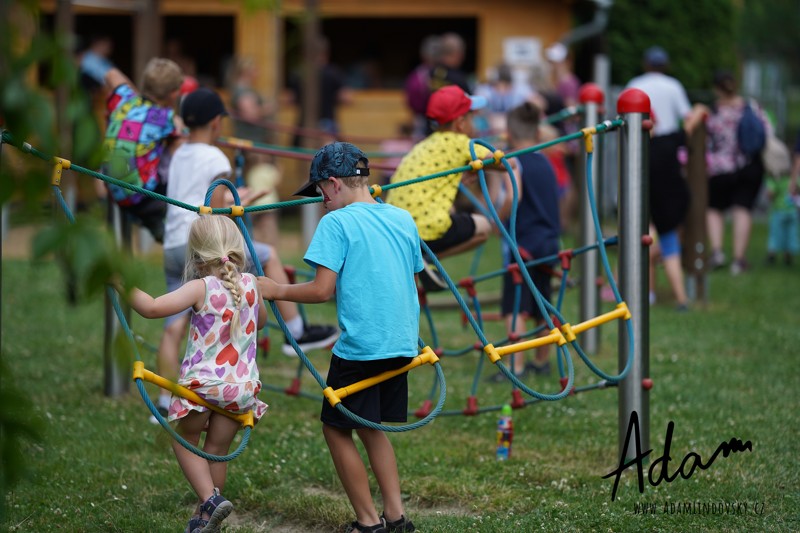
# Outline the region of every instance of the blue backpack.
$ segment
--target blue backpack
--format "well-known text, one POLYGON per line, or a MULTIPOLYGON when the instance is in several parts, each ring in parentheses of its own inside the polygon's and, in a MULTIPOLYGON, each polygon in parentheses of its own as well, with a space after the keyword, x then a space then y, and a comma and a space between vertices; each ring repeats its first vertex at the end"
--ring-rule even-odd
POLYGON ((765 146, 766 140, 766 129, 763 122, 753 109, 750 103, 746 103, 740 120, 737 127, 737 141, 741 152, 748 156, 753 156, 759 154, 765 146))

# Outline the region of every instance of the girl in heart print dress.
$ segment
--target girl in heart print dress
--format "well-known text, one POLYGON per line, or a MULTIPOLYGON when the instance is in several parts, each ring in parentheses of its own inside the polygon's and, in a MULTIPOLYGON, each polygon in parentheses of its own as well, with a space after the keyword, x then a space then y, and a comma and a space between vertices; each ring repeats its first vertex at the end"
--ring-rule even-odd
MULTIPOLYGON (((267 411, 267 405, 257 398, 261 386, 256 360, 257 331, 266 323, 266 309, 252 274, 245 272, 247 258, 243 238, 234 222, 226 216, 205 215, 196 219, 191 226, 187 248, 186 283, 174 291, 155 298, 136 288, 132 289, 128 297, 132 308, 146 318, 162 318, 191 308, 191 318, 185 355, 181 367, 178 383, 190 389, 210 403, 235 413, 252 411, 256 421, 267 411)), ((197 456, 174 440, 172 446, 180 466, 199 498, 198 509, 189 522, 188 531, 218 531, 220 523, 233 510, 233 504, 220 495, 218 487, 224 487, 226 472, 225 463, 215 463, 197 456)), ((173 396, 169 411, 169 421, 178 420, 176 432, 196 447, 204 430, 207 434, 202 449, 209 454, 225 455, 240 427, 239 422, 180 397, 173 396)))

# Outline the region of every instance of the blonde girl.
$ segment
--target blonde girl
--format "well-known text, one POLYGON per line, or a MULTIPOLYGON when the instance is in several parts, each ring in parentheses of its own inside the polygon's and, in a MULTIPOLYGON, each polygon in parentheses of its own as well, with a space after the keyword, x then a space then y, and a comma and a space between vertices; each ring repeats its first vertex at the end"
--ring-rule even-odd
MULTIPOLYGON (((252 274, 246 273, 246 257, 243 237, 232 220, 225 216, 205 215, 192 222, 189 235, 184 286, 156 298, 134 287, 129 295, 130 305, 145 318, 163 318, 191 308, 191 318, 186 347, 178 382, 198 394, 210 403, 234 413, 252 412, 257 421, 266 411, 267 405, 256 397, 261 388, 256 360, 256 334, 266 321, 266 310, 252 274)), ((226 479, 226 462, 211 462, 187 450, 179 442, 173 442, 173 449, 181 469, 199 498, 199 504, 186 532, 219 532, 221 523, 232 511, 233 505, 221 495, 226 479)), ((178 421, 176 431, 191 444, 197 445, 202 431, 207 432, 202 449, 209 454, 225 456, 240 426, 237 421, 177 396, 173 396, 170 403, 169 421, 178 421)))

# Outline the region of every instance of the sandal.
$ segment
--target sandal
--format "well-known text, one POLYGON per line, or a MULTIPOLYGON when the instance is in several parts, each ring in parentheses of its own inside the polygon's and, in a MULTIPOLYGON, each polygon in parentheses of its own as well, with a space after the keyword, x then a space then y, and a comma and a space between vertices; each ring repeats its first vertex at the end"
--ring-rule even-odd
POLYGON ((192 516, 189 521, 184 533, 194 533, 201 530, 208 524, 208 520, 203 519, 199 514, 192 516))
POLYGON ((192 533, 219 533, 221 530, 221 524, 224 519, 228 517, 233 510, 233 504, 222 496, 220 494, 218 489, 214 488, 212 494, 200 507, 202 513, 208 516, 208 520, 205 526, 197 529, 192 533))
POLYGON ((377 524, 371 526, 367 526, 363 525, 356 521, 352 522, 347 529, 345 533, 351 533, 357 531, 363 533, 387 533, 385 522, 383 518, 381 518, 381 521, 377 524))
POLYGON ((388 533, 408 533, 417 531, 414 524, 403 515, 397 520, 391 522, 386 519, 383 513, 380 518, 385 522, 388 533))

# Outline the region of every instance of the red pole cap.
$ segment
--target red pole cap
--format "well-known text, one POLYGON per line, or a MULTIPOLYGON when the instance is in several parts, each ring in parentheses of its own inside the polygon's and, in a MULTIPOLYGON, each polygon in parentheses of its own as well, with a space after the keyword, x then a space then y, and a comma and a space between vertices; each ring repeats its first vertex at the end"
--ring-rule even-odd
POLYGON ((584 104, 589 103, 595 103, 599 105, 604 102, 604 94, 599 85, 590 82, 584 84, 580 87, 578 96, 579 102, 584 104))
POLYGON ((649 96, 645 92, 635 88, 630 88, 623 91, 618 98, 617 107, 618 114, 635 113, 650 113, 651 109, 649 96))

